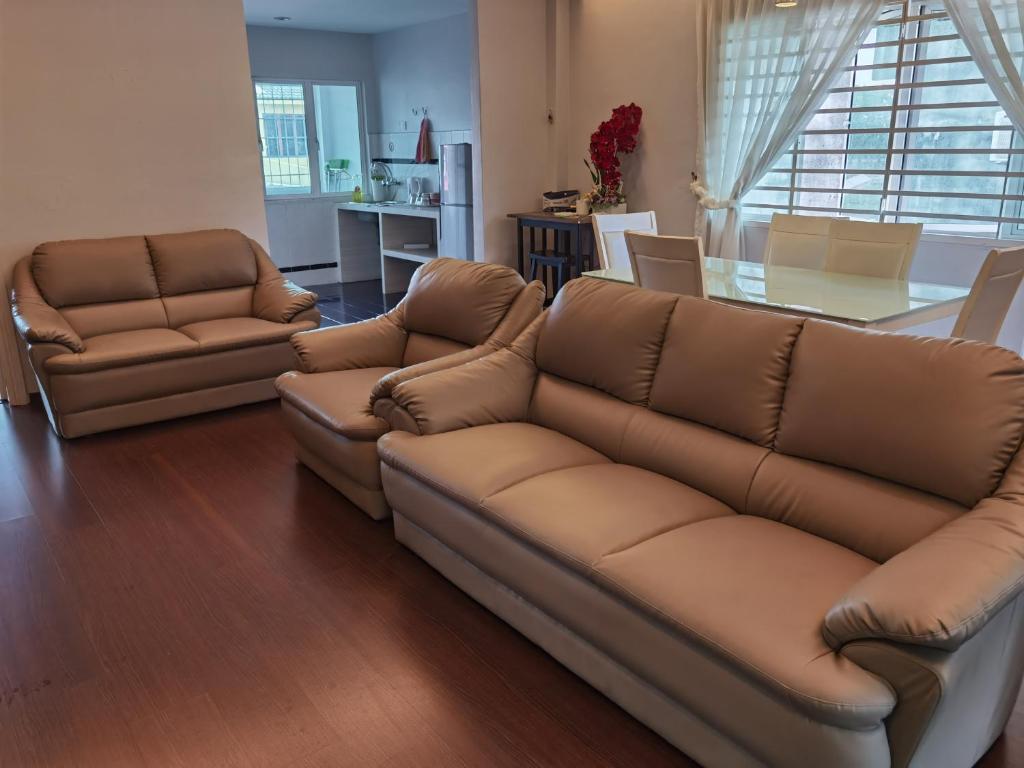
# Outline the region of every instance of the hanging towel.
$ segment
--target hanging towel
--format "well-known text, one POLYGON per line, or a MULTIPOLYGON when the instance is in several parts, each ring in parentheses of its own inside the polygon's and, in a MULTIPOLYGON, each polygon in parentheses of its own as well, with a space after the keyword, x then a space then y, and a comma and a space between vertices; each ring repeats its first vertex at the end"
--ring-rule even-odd
POLYGON ((424 117, 421 122, 418 144, 416 149, 415 162, 419 164, 429 163, 432 159, 431 153, 430 130, 430 126, 428 118, 424 117))

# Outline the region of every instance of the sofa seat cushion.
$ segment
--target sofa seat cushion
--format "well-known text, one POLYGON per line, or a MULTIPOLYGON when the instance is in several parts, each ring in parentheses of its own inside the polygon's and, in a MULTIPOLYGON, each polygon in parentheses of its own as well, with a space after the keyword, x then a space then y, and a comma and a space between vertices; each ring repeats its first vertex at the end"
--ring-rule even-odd
POLYGON ((292 324, 277 323, 253 317, 232 317, 192 323, 181 326, 178 330, 198 343, 202 352, 211 352, 277 343, 288 339, 296 332, 310 330, 316 327, 316 323, 309 320, 292 324))
POLYGON ((196 341, 177 331, 164 328, 155 328, 119 332, 90 337, 84 340, 85 350, 80 353, 59 354, 47 359, 44 365, 48 372, 54 374, 82 373, 140 364, 198 354, 201 348, 196 341))
POLYGON ((389 430, 389 424, 369 411, 370 393, 379 379, 397 369, 392 367, 375 367, 316 373, 288 372, 277 378, 276 386, 282 400, 328 430, 353 440, 375 441, 389 430))
POLYGON ((667 477, 633 466, 621 464, 589 464, 545 473, 525 480, 484 499, 482 507, 486 516, 558 559, 586 573, 604 556, 627 549, 657 535, 705 519, 736 515, 732 509, 716 499, 667 477))
POLYGON ((529 478, 564 468, 593 464, 612 465, 608 458, 583 444, 552 430, 526 423, 513 422, 493 424, 426 436, 414 436, 405 432, 391 432, 381 438, 378 447, 382 461, 415 477, 451 498, 467 504, 477 510, 484 499, 529 478))
POLYGON ((873 561, 828 541, 783 524, 753 516, 733 515, 705 520, 671 530, 601 559, 594 567, 597 580, 649 612, 676 631, 726 659, 784 699, 831 720, 839 717, 878 722, 892 709, 893 694, 885 682, 832 650, 822 637, 823 617, 849 587, 878 566, 873 561))

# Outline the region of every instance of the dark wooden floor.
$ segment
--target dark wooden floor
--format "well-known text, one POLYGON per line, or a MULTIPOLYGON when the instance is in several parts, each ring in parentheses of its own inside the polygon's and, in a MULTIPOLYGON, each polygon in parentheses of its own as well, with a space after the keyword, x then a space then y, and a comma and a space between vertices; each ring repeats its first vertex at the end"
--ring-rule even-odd
POLYGON ((404 294, 383 294, 381 280, 373 280, 343 284, 337 283, 309 287, 319 295, 318 307, 321 311, 323 327, 356 322, 374 317, 395 306, 404 294))
MULTIPOLYGON (((273 403, 62 443, 50 433, 38 403, 0 412, 0 766, 40 766, 216 768, 260 766, 318 768, 385 766, 691 766, 689 761, 452 586, 393 540, 389 524, 375 524, 293 460, 293 446, 273 403)), ((1024 766, 1024 713, 1018 711, 1007 735, 984 761, 984 766, 1024 766)))

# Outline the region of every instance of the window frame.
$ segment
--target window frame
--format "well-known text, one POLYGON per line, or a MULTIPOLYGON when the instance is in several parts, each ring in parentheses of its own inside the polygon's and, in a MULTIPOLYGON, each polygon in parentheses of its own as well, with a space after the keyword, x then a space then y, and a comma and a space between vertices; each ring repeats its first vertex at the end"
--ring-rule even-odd
POLYGON ((352 192, 326 192, 322 190, 320 167, 321 163, 321 148, 316 121, 315 86, 346 86, 355 88, 358 114, 357 122, 359 133, 360 165, 362 169, 368 169, 368 132, 363 81, 356 81, 261 77, 253 76, 251 80, 254 112, 256 122, 257 142, 259 164, 265 202, 289 201, 319 199, 351 199, 352 192), (310 171, 310 192, 268 195, 263 159, 264 138, 261 132, 255 86, 259 83, 300 86, 303 90, 304 116, 306 131, 307 155, 310 171))
MULTIPOLYGON (((858 45, 858 53, 866 48, 894 47, 898 53, 893 62, 858 66, 855 58, 845 69, 853 78, 863 69, 895 69, 892 86, 859 86, 837 82, 828 92, 852 94, 848 108, 821 108, 814 114, 876 112, 889 116, 889 128, 853 129, 848 121, 845 129, 801 130, 791 146, 752 191, 774 192, 787 198, 785 202, 743 204, 745 222, 768 222, 774 212, 814 215, 849 216, 879 221, 898 220, 901 215, 924 222, 924 238, 1001 242, 1024 239, 1024 136, 1012 130, 1007 164, 1000 172, 947 171, 904 168, 910 156, 964 154, 984 155, 983 151, 930 152, 909 145, 912 133, 929 131, 928 127, 914 125, 913 116, 938 105, 919 106, 923 88, 917 84, 927 82, 927 86, 984 84, 984 80, 921 81, 927 65, 947 63, 949 58, 921 58, 920 44, 960 38, 959 34, 927 34, 920 25, 928 20, 949 18, 947 12, 915 8, 927 0, 889 0, 882 9, 899 9, 900 15, 892 20, 879 19, 873 28, 896 24, 901 31, 897 41, 858 45), (956 211, 923 215, 911 207, 914 200, 930 197, 925 193, 904 192, 903 183, 908 176, 953 176, 969 174, 1003 180, 1003 192, 997 199, 981 194, 935 192, 931 197, 970 200, 999 200, 998 216, 964 216, 964 225, 988 222, 995 224, 995 232, 944 231, 937 228, 958 217, 956 211), (824 186, 818 191, 838 194, 838 201, 832 206, 801 205, 797 195, 807 187, 798 177, 808 172, 842 175, 842 186, 832 189, 824 186), (882 177, 878 190, 846 188, 850 158, 858 154, 884 155, 884 167, 871 174, 882 177), (832 152, 804 148, 804 137, 813 133, 832 136, 846 135, 843 149, 832 152), (842 154, 842 168, 816 170, 803 167, 799 158, 811 154, 842 154), (855 93, 890 90, 894 95, 888 108, 854 106, 855 93), (850 149, 850 137, 858 133, 886 136, 886 147, 871 151, 850 149), (846 194, 881 195, 877 211, 852 208, 843 203, 846 194), (788 175, 788 185, 764 183, 772 172, 788 175), (900 75, 910 68, 906 81, 900 75), (903 58, 907 46, 913 52, 903 58)), ((993 106, 995 99, 991 102, 951 102, 948 107, 993 106)), ((950 131, 963 131, 972 126, 951 126, 950 131)))

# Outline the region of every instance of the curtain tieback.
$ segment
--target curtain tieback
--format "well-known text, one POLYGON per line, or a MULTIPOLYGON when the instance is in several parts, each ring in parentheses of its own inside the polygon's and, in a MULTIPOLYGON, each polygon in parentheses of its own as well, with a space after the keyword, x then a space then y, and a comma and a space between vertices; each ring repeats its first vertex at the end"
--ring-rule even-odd
POLYGON ((689 186, 701 206, 707 210, 713 210, 734 209, 739 207, 739 201, 733 198, 727 199, 720 199, 712 197, 704 186, 700 183, 699 179, 695 177, 689 186))

